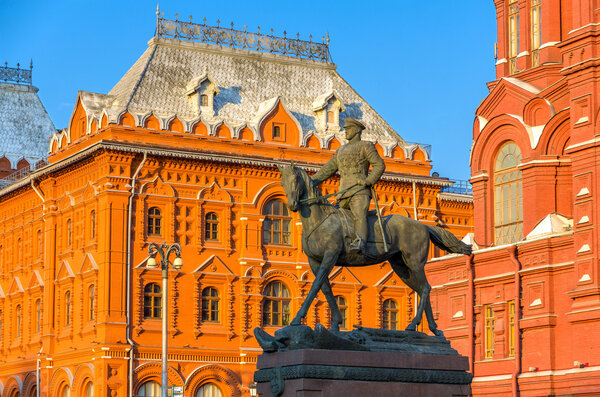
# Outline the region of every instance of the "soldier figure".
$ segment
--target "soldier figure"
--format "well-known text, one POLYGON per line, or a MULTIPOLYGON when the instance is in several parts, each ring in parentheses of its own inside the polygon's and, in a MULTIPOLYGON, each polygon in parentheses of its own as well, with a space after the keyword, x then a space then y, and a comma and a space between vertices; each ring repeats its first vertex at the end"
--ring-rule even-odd
POLYGON ((354 227, 356 234, 356 238, 351 244, 351 249, 363 254, 368 235, 367 213, 369 209, 371 197, 371 187, 378 181, 385 169, 385 165, 372 142, 361 140, 361 134, 365 127, 362 123, 354 119, 346 118, 344 126, 345 133, 348 143, 338 149, 331 160, 326 163, 312 178, 317 185, 334 175, 337 171, 340 175, 340 192, 344 192, 338 198, 340 207, 351 210, 354 218, 354 227), (369 166, 373 167, 369 173, 369 166))

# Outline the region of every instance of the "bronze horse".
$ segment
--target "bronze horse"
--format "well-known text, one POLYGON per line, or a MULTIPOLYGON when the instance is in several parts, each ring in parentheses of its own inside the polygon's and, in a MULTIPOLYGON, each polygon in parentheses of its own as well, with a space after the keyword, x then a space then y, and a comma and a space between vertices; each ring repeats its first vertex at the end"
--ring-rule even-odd
POLYGON ((462 242, 449 232, 437 226, 427 226, 415 220, 399 215, 390 215, 382 218, 389 247, 387 253, 383 251, 381 233, 374 225, 376 217, 370 213, 369 220, 370 237, 367 246, 367 255, 354 254, 347 249, 344 236, 348 231, 348 215, 328 202, 305 171, 295 166, 293 162, 288 166, 278 167, 282 175, 281 183, 287 196, 287 206, 292 211, 300 213, 303 229, 302 245, 315 279, 302 305, 290 325, 299 325, 306 315, 311 304, 320 289, 324 293, 332 313, 332 331, 338 331, 342 318, 330 285, 328 277, 334 266, 366 266, 388 261, 397 275, 413 290, 419 295, 420 301, 414 318, 407 327, 406 331, 415 331, 425 312, 429 327, 433 334, 443 337, 443 332, 439 330, 433 316, 429 295, 431 288, 427 280, 424 269, 427 259, 430 241, 446 251, 470 255, 471 247, 462 242))

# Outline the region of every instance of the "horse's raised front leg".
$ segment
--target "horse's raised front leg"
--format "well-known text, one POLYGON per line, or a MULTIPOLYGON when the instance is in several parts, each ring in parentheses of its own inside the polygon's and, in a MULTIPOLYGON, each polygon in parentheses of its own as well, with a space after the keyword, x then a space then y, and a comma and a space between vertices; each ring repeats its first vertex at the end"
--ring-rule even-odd
POLYGON ((329 274, 337 262, 339 255, 339 251, 327 251, 320 265, 318 265, 318 271, 315 276, 315 279, 302 305, 294 318, 291 322, 291 325, 300 325, 302 320, 306 315, 312 303, 318 292, 324 284, 329 274))

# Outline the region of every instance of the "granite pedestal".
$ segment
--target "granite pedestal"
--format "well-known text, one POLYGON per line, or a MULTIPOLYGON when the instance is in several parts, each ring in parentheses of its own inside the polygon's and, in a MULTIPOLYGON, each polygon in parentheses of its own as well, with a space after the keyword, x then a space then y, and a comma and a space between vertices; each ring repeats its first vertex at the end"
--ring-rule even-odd
POLYGON ((387 397, 407 396, 416 397, 454 397, 470 395, 470 384, 472 376, 468 371, 468 358, 457 355, 443 355, 394 352, 301 349, 263 354, 258 357, 255 379, 259 397, 283 396, 288 397, 339 397, 364 396, 387 397))

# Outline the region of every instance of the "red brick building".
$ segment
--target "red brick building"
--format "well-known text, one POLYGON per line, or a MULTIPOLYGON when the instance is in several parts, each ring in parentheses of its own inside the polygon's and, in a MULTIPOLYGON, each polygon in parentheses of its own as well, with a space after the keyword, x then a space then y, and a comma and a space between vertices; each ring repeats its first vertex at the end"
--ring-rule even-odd
POLYGON ((475 222, 474 239, 477 249, 471 257, 447 257, 433 260, 428 266, 430 281, 435 285, 432 295, 434 310, 438 313, 440 326, 457 349, 470 358, 474 374, 473 391, 474 395, 596 395, 600 389, 600 298, 599 227, 600 152, 599 125, 600 108, 599 61, 600 12, 597 1, 533 0, 495 0, 498 31, 496 80, 488 83, 490 92, 475 111, 471 161, 475 222))

